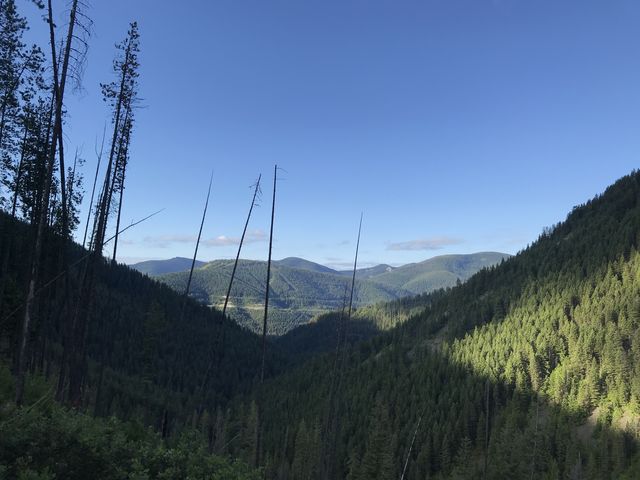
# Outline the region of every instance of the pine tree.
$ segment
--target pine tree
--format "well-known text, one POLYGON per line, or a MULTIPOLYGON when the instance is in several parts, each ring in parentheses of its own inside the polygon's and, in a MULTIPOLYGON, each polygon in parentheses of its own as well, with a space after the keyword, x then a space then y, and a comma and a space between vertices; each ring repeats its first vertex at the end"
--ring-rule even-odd
POLYGON ((294 446, 294 456, 291 471, 293 479, 298 480, 311 479, 311 468, 312 468, 310 455, 311 439, 311 435, 303 418, 298 427, 296 434, 294 446))
POLYGON ((243 425, 242 433, 240 441, 241 443, 241 456, 248 464, 253 460, 257 446, 257 433, 259 426, 259 413, 255 401, 252 401, 249 406, 243 425))
MULTIPOLYGON (((65 344, 65 354, 68 361, 69 384, 68 389, 68 398, 71 404, 76 405, 80 404, 84 378, 86 355, 86 333, 90 308, 93 302, 95 274, 97 266, 101 262, 112 197, 117 184, 116 180, 118 171, 126 167, 123 163, 127 157, 120 148, 129 137, 128 124, 125 120, 131 117, 137 94, 139 35, 136 21, 132 22, 125 40, 117 46, 119 53, 113 63, 113 68, 119 80, 102 86, 105 99, 113 107, 113 131, 107 168, 96 214, 96 226, 91 247, 91 253, 82 275, 80 293, 71 328, 65 344)), ((58 392, 60 398, 64 383, 65 369, 63 364, 58 382, 58 392)))
MULTIPOLYGON (((62 114, 64 91, 70 52, 70 46, 73 39, 73 28, 76 22, 77 0, 73 0, 71 9, 65 54, 63 58, 63 68, 60 74, 57 69, 57 63, 58 59, 55 53, 55 38, 53 32, 53 27, 51 0, 48 1, 48 15, 50 30, 50 42, 52 50, 52 61, 54 73, 54 85, 51 105, 55 107, 55 120, 53 124, 52 137, 47 134, 47 139, 51 138, 50 142, 45 143, 48 148, 48 155, 42 177, 42 202, 37 217, 37 224, 35 238, 33 244, 33 250, 22 325, 22 330, 18 350, 16 372, 16 403, 21 405, 24 394, 24 379, 28 353, 28 343, 33 318, 36 286, 39 282, 41 271, 42 253, 45 240, 45 230, 50 222, 50 197, 54 183, 54 171, 56 159, 56 148, 58 144, 62 145, 62 114)), ((60 149, 58 161, 60 165, 60 180, 59 184, 63 192, 62 201, 63 218, 66 218, 66 210, 67 200, 64 194, 65 187, 63 155, 60 149)), ((63 265, 66 269, 65 257, 63 253, 63 265)), ((65 244, 62 251, 66 250, 65 244)))
POLYGON ((385 480, 395 478, 394 466, 394 442, 390 427, 388 411, 381 397, 377 397, 374 409, 371 415, 371 425, 366 448, 360 466, 360 479, 385 480))
POLYGON ((463 437, 457 450, 455 461, 455 467, 451 475, 451 480, 470 480, 474 478, 474 474, 472 452, 473 450, 471 440, 467 437, 463 437))
POLYGON ((361 478, 360 467, 361 462, 360 461, 360 457, 356 450, 353 450, 349 456, 347 463, 347 475, 346 480, 358 480, 361 478))

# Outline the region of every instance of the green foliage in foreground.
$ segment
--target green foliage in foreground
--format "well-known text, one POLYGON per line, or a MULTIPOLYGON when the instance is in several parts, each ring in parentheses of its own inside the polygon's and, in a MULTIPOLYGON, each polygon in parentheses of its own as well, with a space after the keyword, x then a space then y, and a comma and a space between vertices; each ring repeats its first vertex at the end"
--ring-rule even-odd
POLYGON ((51 388, 38 378, 31 378, 29 383, 30 405, 18 409, 6 399, 12 394, 11 377, 7 368, 0 365, 0 475, 0 479, 41 480, 59 479, 130 480, 163 479, 254 480, 261 478, 259 473, 243 463, 212 455, 208 452, 206 439, 196 430, 186 430, 167 443, 163 442, 159 435, 137 422, 123 422, 115 418, 96 418, 61 407, 51 400, 51 388))

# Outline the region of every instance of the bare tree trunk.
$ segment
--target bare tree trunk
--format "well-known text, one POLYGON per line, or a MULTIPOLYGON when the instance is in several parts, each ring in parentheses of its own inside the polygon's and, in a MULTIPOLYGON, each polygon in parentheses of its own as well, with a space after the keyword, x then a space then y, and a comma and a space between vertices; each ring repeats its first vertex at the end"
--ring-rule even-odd
MULTIPOLYGON (((74 38, 74 29, 76 25, 76 17, 78 4, 78 0, 73 0, 70 9, 68 29, 65 44, 64 54, 62 60, 62 71, 58 72, 58 63, 55 46, 55 36, 51 0, 48 0, 48 11, 51 51, 52 57, 54 88, 54 94, 56 98, 55 120, 54 135, 53 142, 58 142, 61 197, 62 205, 62 228, 64 237, 68 236, 68 220, 67 199, 63 142, 62 129, 62 115, 63 101, 68 71, 72 43, 74 38)), ((62 256, 66 260, 66 254, 62 256)), ((55 145, 53 149, 55 156, 55 145)))
POLYGON ((400 480, 404 480, 404 479, 409 462, 412 450, 422 419, 423 415, 421 414, 417 423, 407 454, 400 480))
POLYGON ((357 243, 352 278, 349 306, 347 319, 350 321, 351 320, 353 301, 354 295, 356 274, 357 268, 357 264, 359 249, 361 231, 363 215, 361 212, 361 214, 359 226, 357 243))
POLYGON ((106 131, 106 124, 104 130, 103 128, 103 133, 100 152, 97 155, 97 163, 92 190, 87 217, 83 239, 82 247, 86 247, 86 243, 88 228, 90 223, 91 213, 92 212, 95 193, 95 189, 97 182, 103 152, 105 135, 106 131))
POLYGON ((71 179, 69 179, 69 183, 68 200, 67 210, 70 211, 72 206, 74 190, 74 185, 76 181, 76 172, 78 157, 79 159, 78 149, 76 148, 74 159, 73 167, 71 173, 71 179))
MULTIPOLYGON (((229 283, 224 302, 220 324, 220 331, 218 334, 219 341, 215 352, 216 362, 216 371, 220 366, 224 353, 226 326, 225 317, 229 299, 243 244, 254 205, 255 206, 257 195, 260 189, 261 174, 256 182, 252 200, 240 240, 229 283)), ((211 358, 206 369, 203 381, 201 385, 200 393, 202 401, 205 393, 211 371, 213 367, 213 358, 211 358)), ((202 411, 202 404, 200 409, 202 411)))
POLYGON ((252 200, 245 224, 244 226, 234 264, 230 280, 226 294, 222 312, 223 321, 225 316, 229 298, 231 293, 233 282, 238 264, 241 251, 248 226, 252 212, 253 208, 255 205, 257 195, 259 191, 260 184, 261 178, 260 174, 256 183, 252 200))
MULTIPOLYGON (((260 374, 260 384, 264 384, 264 377, 266 357, 266 347, 267 325, 270 287, 270 280, 272 253, 273 233, 275 210, 277 179, 277 163, 274 168, 274 177, 271 218, 270 233, 266 285, 262 335, 262 354, 260 374)), ((260 406, 258 401, 257 408, 256 447, 254 464, 257 467, 260 461, 260 457, 262 434, 262 419, 260 406)))
MULTIPOLYGON (((326 448, 327 452, 326 461, 323 465, 325 470, 324 477, 326 480, 333 478, 334 474, 337 444, 339 429, 338 420, 339 412, 337 404, 337 397, 340 391, 346 353, 347 331, 347 326, 351 319, 356 277, 359 248, 363 215, 361 214, 359 225, 351 284, 348 312, 347 315, 347 322, 344 322, 344 304, 340 320, 343 339, 342 353, 338 347, 336 359, 336 380, 335 385, 330 394, 330 416, 326 438, 329 445, 326 448)), ((345 290, 345 301, 346 299, 346 288, 345 290)))
POLYGON ((329 480, 333 477, 333 447, 334 443, 332 440, 337 433, 336 422, 335 407, 337 392, 341 378, 340 372, 342 367, 342 355, 344 336, 344 324, 347 301, 347 294, 349 285, 346 281, 343 297, 343 302, 337 328, 337 338, 332 377, 328 399, 328 410, 324 427, 321 457, 321 478, 329 480))
POLYGON ((271 217, 270 232, 269 247, 267 267, 267 273, 265 297, 265 304, 263 320, 262 339, 262 358, 260 374, 260 383, 264 383, 264 376, 266 352, 267 321, 268 317, 268 311, 270 287, 271 260, 272 254, 273 232, 275 209, 276 192, 277 182, 277 165, 275 165, 274 172, 274 180, 271 217))
POLYGON ((202 217, 198 235, 194 253, 191 266, 187 283, 185 290, 182 310, 181 311, 181 321, 184 314, 185 305, 190 292, 190 287, 197 257, 198 250, 202 232, 203 227, 206 217, 210 195, 213 177, 213 173, 212 171, 210 178, 209 186, 202 217))
POLYGON ((0 115, 0 149, 1 149, 4 133, 6 113, 6 97, 8 97, 8 90, 6 95, 5 93, 5 98, 2 105, 0 115))
MULTIPOLYGON (((197 259, 197 254, 208 207, 213 177, 213 171, 211 175, 206 199, 198 235, 188 279, 184 294, 178 325, 182 324, 186 307, 188 300, 193 273, 195 267, 195 263, 197 259)), ((168 434, 168 430, 169 414, 168 409, 169 391, 172 387, 174 376, 176 372, 175 360, 170 372, 167 385, 167 389, 161 422, 161 426, 162 438, 166 438, 168 434)), ((179 353, 181 352, 176 352, 176 360, 179 353)))

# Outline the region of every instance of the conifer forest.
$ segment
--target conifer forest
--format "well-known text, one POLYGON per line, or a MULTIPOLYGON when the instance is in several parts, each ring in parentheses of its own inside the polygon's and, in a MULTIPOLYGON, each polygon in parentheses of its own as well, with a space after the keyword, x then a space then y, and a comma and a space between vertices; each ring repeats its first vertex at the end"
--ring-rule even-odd
MULTIPOLYGON (((146 74, 145 61, 154 62, 153 32, 146 38, 145 18, 127 20, 118 38, 108 38, 110 58, 92 46, 101 23, 115 22, 86 0, 0 0, 0 479, 75 479, 471 480, 475 479, 640 480, 640 171, 633 167, 615 174, 584 164, 597 188, 543 229, 530 219, 537 232, 508 254, 468 245, 455 235, 395 243, 385 237, 395 226, 375 227, 378 208, 410 188, 394 184, 391 169, 405 176, 438 175, 448 168, 446 156, 420 161, 443 163, 426 172, 360 158, 351 166, 339 162, 303 167, 270 155, 262 172, 234 162, 244 191, 231 202, 220 187, 235 188, 236 179, 218 176, 215 152, 201 148, 209 168, 196 173, 201 182, 189 186, 201 203, 187 203, 187 192, 162 183, 161 171, 170 163, 172 180, 188 171, 190 159, 145 155, 136 143, 146 137, 143 123, 154 106, 153 86, 179 75, 180 59, 166 54, 166 79, 146 74), (161 241, 185 246, 188 257, 134 263, 131 237, 149 239, 167 220, 170 207, 193 223, 189 231, 161 241), (322 184, 324 196, 342 206, 322 212, 290 198, 303 169, 310 185, 320 169, 335 169, 331 176, 346 178, 348 189, 322 184), (316 238, 310 226, 326 215, 327 223, 343 230, 335 247, 349 252, 331 267, 294 257, 293 237, 311 251, 330 251, 329 239, 316 238), (92 111, 95 148, 77 145, 79 109, 92 111), (172 200, 163 206, 147 200, 140 171, 172 200), (391 261, 369 262, 375 235, 391 261), (367 170, 384 170, 389 185, 366 183, 367 170), (236 224, 234 233, 212 238, 215 222, 236 224), (104 78, 90 85, 84 73, 100 64, 104 78), (214 259, 216 247, 226 248, 223 259, 214 259), (363 203, 351 214, 356 195, 363 203)), ((436 205, 415 200, 423 216, 394 211, 395 221, 429 228, 431 211, 444 210, 447 223, 506 223, 504 215, 462 220, 457 208, 466 186, 449 184, 436 205)), ((170 127, 182 123, 195 130, 192 137, 169 136, 169 142, 197 142, 205 135, 190 123, 188 104, 181 117, 161 119, 170 127)), ((488 162, 481 169, 506 170, 521 190, 536 192, 516 169, 488 162)), ((531 192, 530 203, 543 212, 553 200, 531 192)), ((302 138, 291 140, 297 155, 309 155, 302 138)), ((482 186, 488 199, 503 187, 498 182, 482 186)), ((268 58, 253 74, 269 76, 268 58)), ((580 169, 584 149, 566 169, 580 169)), ((206 79, 214 91, 223 73, 206 79)), ((606 168, 609 152, 600 152, 599 167, 606 168)), ((515 217, 519 205, 499 205, 515 217)), ((499 95, 493 92, 456 92, 460 95, 499 95)), ((215 146, 222 135, 207 129, 215 146)), ((319 63, 333 64, 316 52, 319 63)))

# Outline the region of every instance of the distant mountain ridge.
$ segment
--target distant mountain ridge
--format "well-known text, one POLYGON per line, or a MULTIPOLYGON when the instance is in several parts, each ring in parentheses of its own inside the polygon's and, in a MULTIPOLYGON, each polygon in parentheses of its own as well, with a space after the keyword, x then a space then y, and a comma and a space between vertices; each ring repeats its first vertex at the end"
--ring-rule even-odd
MULTIPOLYGON (((402 268, 400 267, 393 267, 389 265, 385 264, 380 264, 372 267, 364 268, 357 269, 356 274, 356 278, 364 279, 369 278, 385 273, 387 273, 397 268, 402 268)), ((336 273, 343 275, 352 276, 352 270, 341 270, 336 273)))
MULTIPOLYGON (((345 293, 352 271, 339 271, 298 257, 289 257, 272 263, 270 318, 270 334, 281 335, 321 314, 341 309, 345 299, 345 293)), ((510 255, 496 252, 481 252, 467 255, 449 255, 434 257, 422 262, 395 267, 384 264, 357 270, 354 298, 355 306, 360 307, 453 286, 459 281, 464 281, 479 270, 499 263, 510 255)), ((254 260, 240 260, 230 302, 230 314, 238 323, 256 331, 260 328, 264 297, 264 280, 266 276, 266 262, 254 260)), ((194 271, 191 289, 191 295, 204 303, 222 308, 234 260, 215 260, 201 265, 194 271)), ((191 260, 175 258, 164 264, 160 261, 142 262, 147 274, 179 291, 184 291, 191 260)), ((130 266, 139 270, 140 263, 130 266)))
MULTIPOLYGON (((152 260, 140 262, 131 265, 129 266, 140 272, 152 276, 190 270, 193 259, 182 257, 174 257, 174 258, 163 260, 152 260)), ((195 264, 196 268, 202 267, 206 262, 196 260, 195 264)))
POLYGON ((458 280, 463 281, 467 279, 482 268, 500 263, 503 259, 507 259, 511 255, 495 252, 479 252, 474 254, 460 255, 447 255, 437 256, 418 263, 413 263, 390 269, 380 274, 368 276, 371 281, 392 287, 408 291, 414 294, 418 294, 438 289, 444 286, 453 286, 458 280))
POLYGON ((336 270, 326 266, 298 257, 288 257, 281 260, 274 261, 277 264, 292 268, 297 268, 312 271, 324 273, 336 273, 336 270))

